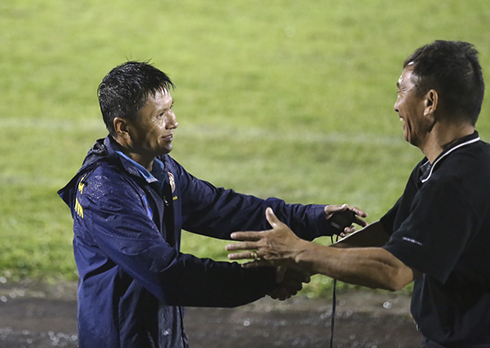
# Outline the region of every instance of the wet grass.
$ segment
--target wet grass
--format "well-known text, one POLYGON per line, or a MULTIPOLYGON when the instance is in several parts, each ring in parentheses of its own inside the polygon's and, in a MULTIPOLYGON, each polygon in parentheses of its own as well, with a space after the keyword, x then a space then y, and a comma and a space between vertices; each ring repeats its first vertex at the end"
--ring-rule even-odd
MULTIPOLYGON (((392 110, 402 62, 416 47, 437 39, 471 40, 479 49, 487 80, 490 58, 488 21, 490 9, 486 1, 414 1, 410 3, 376 0, 363 4, 353 0, 296 2, 291 0, 266 2, 254 0, 201 2, 196 0, 148 1, 137 5, 127 0, 103 2, 93 0, 36 2, 24 0, 4 0, 0 5, 0 145, 2 152, 0 159, 0 236, 2 240, 0 275, 10 279, 37 277, 75 280, 76 276, 71 247, 71 221, 68 210, 55 194, 77 170, 85 153, 94 140, 105 135, 96 100, 96 87, 106 72, 127 59, 151 60, 155 65, 168 73, 178 86, 173 94, 180 127, 176 134, 173 156, 195 175, 216 184, 263 197, 278 196, 290 202, 315 203, 350 203, 362 207, 370 214, 369 221, 375 221, 390 207, 401 193, 409 173, 420 157, 417 150, 404 143, 396 115, 392 110)), ((222 242, 184 234, 183 251, 218 259, 226 258, 222 242)), ((322 294, 332 286, 328 278, 316 277, 309 290, 312 295, 322 294)), ((486 100, 479 129, 483 138, 489 139, 490 129, 486 100)))

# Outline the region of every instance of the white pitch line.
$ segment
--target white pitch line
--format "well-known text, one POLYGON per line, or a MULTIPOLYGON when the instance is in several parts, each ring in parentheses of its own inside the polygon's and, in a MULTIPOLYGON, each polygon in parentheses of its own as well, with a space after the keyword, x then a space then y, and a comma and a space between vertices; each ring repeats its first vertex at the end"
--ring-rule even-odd
MULTIPOLYGON (((405 142, 400 134, 388 135, 383 135, 366 132, 362 133, 349 133, 332 131, 324 133, 292 130, 294 131, 288 132, 278 131, 276 132, 265 129, 255 128, 244 128, 240 129, 235 127, 192 124, 185 124, 185 120, 175 132, 174 140, 178 142, 179 138, 208 139, 213 138, 246 141, 252 139, 262 139, 281 142, 324 143, 340 144, 375 145, 404 146, 405 142)), ((28 129, 41 129, 45 131, 95 131, 98 135, 105 132, 105 127, 102 120, 96 117, 90 118, 85 121, 65 119, 65 120, 55 119, 51 120, 43 118, 25 117, 18 118, 0 118, 0 128, 5 129, 11 128, 28 129)))
POLYGON ((326 133, 297 131, 297 130, 285 133, 281 131, 273 132, 264 129, 254 128, 241 129, 221 127, 217 128, 203 127, 196 125, 184 126, 180 129, 176 130, 174 138, 178 142, 179 134, 183 137, 188 137, 205 139, 210 138, 242 140, 257 139, 263 139, 282 142, 323 143, 374 145, 404 146, 406 143, 401 135, 382 135, 365 132, 360 134, 354 133, 335 132, 334 131, 326 133))

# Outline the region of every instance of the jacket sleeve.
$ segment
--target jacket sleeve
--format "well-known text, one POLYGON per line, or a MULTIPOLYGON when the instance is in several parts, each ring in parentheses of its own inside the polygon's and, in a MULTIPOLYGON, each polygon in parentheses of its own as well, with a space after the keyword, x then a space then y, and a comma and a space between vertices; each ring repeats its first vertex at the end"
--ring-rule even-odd
POLYGON ((182 208, 183 228, 188 231, 222 239, 230 239, 230 234, 235 231, 256 230, 264 230, 270 228, 265 217, 265 211, 267 207, 271 207, 278 218, 287 225, 300 237, 307 240, 312 240, 321 236, 332 235, 337 232, 326 219, 324 209, 326 205, 316 205, 286 204, 283 200, 276 198, 263 199, 253 196, 238 193, 230 189, 226 189, 214 186, 208 182, 198 179, 189 173, 175 161, 168 157, 167 161, 178 174, 179 185, 182 202, 182 208))
POLYGON ((90 249, 90 255, 102 261, 83 263, 87 269, 80 270, 81 263, 77 262, 81 277, 87 277, 117 267, 128 274, 164 303, 172 305, 232 307, 250 302, 262 297, 275 287, 273 268, 249 270, 243 269, 236 263, 218 262, 208 259, 200 259, 190 255, 180 253, 166 243, 153 221, 149 218, 139 191, 130 180, 120 175, 108 175, 100 168, 84 179, 83 188, 78 190, 75 216, 75 232, 78 239, 83 242, 85 250, 90 249))

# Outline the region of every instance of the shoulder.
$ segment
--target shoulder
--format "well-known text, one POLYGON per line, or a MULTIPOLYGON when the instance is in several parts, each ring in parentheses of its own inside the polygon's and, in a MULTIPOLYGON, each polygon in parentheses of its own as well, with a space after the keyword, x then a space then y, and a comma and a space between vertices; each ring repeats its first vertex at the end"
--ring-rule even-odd
POLYGON ((425 194, 441 202, 449 203, 453 199, 457 199, 459 202, 466 201, 468 205, 474 207, 485 203, 490 195, 490 146, 482 141, 459 149, 446 158, 434 171, 431 177, 424 185, 421 191, 425 194))
POLYGON ((444 160, 441 164, 441 168, 437 171, 440 175, 448 177, 453 177, 457 180, 461 180, 463 181, 480 178, 486 181, 490 180, 490 145, 480 140, 479 142, 463 147, 455 151, 444 160))
POLYGON ((89 171, 82 176, 84 181, 97 182, 105 182, 109 183, 115 180, 123 180, 127 175, 123 170, 120 165, 113 162, 105 161, 101 161, 89 171))
POLYGON ((91 195, 95 195, 99 198, 106 196, 115 196, 128 195, 140 188, 140 184, 136 182, 134 178, 123 169, 121 165, 113 162, 100 162, 97 166, 90 171, 80 176, 78 187, 82 186, 84 189, 84 193, 91 195))

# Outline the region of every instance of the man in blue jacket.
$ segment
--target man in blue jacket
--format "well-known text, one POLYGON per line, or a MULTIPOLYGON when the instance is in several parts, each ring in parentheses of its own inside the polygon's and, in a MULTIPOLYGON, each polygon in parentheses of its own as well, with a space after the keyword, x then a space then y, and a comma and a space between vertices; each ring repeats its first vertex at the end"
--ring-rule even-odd
MULTIPOLYGON (((98 89, 100 106, 109 135, 104 139, 98 140, 89 152, 82 167, 68 185, 59 191, 61 197, 71 209, 74 222, 74 253, 79 275, 78 298, 78 317, 79 343, 81 348, 136 347, 184 348, 189 347, 183 326, 183 306, 208 306, 231 307, 251 302, 283 287, 294 295, 294 282, 276 284, 274 268, 247 270, 235 263, 217 262, 180 252, 181 229, 216 238, 229 239, 233 230, 260 230, 268 227, 263 215, 267 207, 272 207, 278 216, 296 231, 301 238, 310 240, 323 235, 330 235, 338 231, 329 222, 333 212, 349 209, 361 217, 365 215, 361 210, 345 206, 289 205, 280 199, 270 198, 265 200, 216 187, 193 176, 167 154, 171 151, 174 131, 178 125, 172 108, 173 100, 169 90, 174 86, 166 74, 146 63, 128 62, 113 69, 103 80, 98 89)), ((357 216, 356 223, 365 224, 357 216)))

